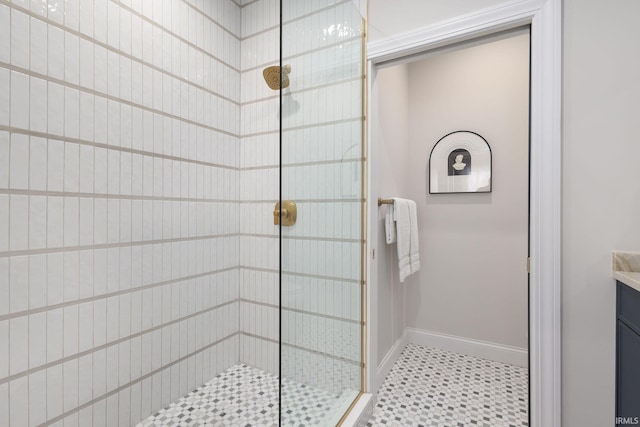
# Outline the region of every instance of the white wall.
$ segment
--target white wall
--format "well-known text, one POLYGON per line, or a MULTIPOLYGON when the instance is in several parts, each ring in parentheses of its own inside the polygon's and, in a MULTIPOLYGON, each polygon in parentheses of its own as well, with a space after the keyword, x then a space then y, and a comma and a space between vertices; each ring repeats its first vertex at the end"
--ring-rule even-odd
POLYGON ((240 100, 240 6, 230 0, 219 0, 216 11, 199 1, 150 2, 69 0, 64 2, 20 1, 0 5, 0 426, 31 426, 46 422, 58 425, 133 425, 238 361, 238 219, 240 100))
POLYGON ((437 55, 422 61, 409 64, 409 156, 406 166, 410 174, 407 195, 417 203, 420 235, 421 269, 417 274, 416 284, 408 283, 405 288, 406 320, 409 327, 522 348, 527 348, 527 276, 526 269, 527 245, 528 173, 528 124, 529 36, 524 34, 502 40, 437 55), (455 130, 468 130, 480 133, 488 142, 492 151, 492 192, 483 194, 428 194, 427 172, 429 155, 436 142, 443 136, 455 130))
POLYGON ((640 208, 640 184, 637 161, 640 156, 640 144, 637 139, 640 90, 640 57, 629 52, 636 52, 640 34, 637 19, 640 14, 640 3, 632 0, 622 0, 605 4, 596 0, 564 0, 563 173, 563 245, 562 298, 563 333, 562 350, 563 388, 562 393, 563 427, 613 425, 615 392, 615 297, 614 282, 611 278, 611 253, 613 249, 640 251, 640 230, 638 223, 640 208))
POLYGON ((434 0, 369 0, 369 41, 375 41, 397 34, 444 21, 500 3, 504 0, 448 0, 444 1, 434 0))
MULTIPOLYGON (((640 30, 635 22, 640 13, 640 3, 634 0, 621 0, 613 3, 594 0, 565 0, 563 14, 563 133, 562 316, 562 422, 564 427, 612 425, 614 416, 615 324, 615 295, 611 271, 611 253, 612 249, 639 250, 640 235, 637 225, 637 214, 640 210, 640 180, 635 178, 636 160, 640 155, 640 145, 632 138, 637 132, 637 101, 640 97, 640 61, 635 53, 640 30)), ((406 19, 406 27, 426 25, 429 21, 428 13, 421 16, 412 12, 424 6, 422 0, 411 0, 412 10, 401 13, 400 22, 406 19)), ((370 28, 385 28, 387 16, 376 12, 388 4, 387 0, 370 0, 370 28)), ((476 1, 464 0, 467 10, 477 10, 476 1)), ((446 2, 441 2, 433 11, 446 9, 446 2)), ((395 34, 404 30, 395 25, 395 34)))

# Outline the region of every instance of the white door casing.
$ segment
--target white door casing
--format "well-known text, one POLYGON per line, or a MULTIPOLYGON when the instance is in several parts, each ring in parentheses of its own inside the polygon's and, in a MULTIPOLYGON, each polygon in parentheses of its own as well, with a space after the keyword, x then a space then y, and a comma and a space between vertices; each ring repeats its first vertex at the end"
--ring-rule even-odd
MULTIPOLYGON (((513 0, 479 11, 367 44, 367 53, 369 76, 369 103, 376 103, 376 93, 372 90, 376 69, 383 64, 401 62, 409 56, 525 25, 531 25, 531 104, 530 143, 531 154, 530 197, 530 330, 530 402, 532 427, 559 427, 561 423, 561 313, 560 305, 561 287, 561 83, 562 13, 561 0, 513 0)), ((369 392, 375 392, 378 388, 376 373, 379 362, 376 358, 376 329, 377 305, 375 289, 377 282, 376 271, 371 261, 368 265, 368 296, 367 383, 371 385, 369 392)), ((375 223, 377 189, 374 176, 376 159, 370 157, 368 200, 368 241, 372 243, 371 228, 375 223)), ((369 122, 369 145, 377 144, 373 125, 369 122)), ((375 151, 369 148, 370 155, 375 151)))

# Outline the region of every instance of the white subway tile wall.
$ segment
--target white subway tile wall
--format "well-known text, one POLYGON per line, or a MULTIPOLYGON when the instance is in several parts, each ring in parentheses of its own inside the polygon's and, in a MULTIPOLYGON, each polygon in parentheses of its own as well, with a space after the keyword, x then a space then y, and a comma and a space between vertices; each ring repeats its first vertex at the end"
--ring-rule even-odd
MULTIPOLYGON (((273 225, 272 209, 279 196, 279 96, 263 82, 262 68, 279 63, 279 0, 157 1, 110 0, 16 1, 0 5, 0 88, 0 136, 0 425, 132 425, 239 361, 276 374, 279 369, 278 228, 273 225)), ((284 11, 284 62, 292 66, 291 86, 283 98, 283 198, 296 200, 299 209, 297 226, 283 229, 283 375, 292 380, 320 387, 336 394, 360 387, 360 218, 361 100, 362 84, 360 18, 350 1, 325 0, 310 2, 286 1, 284 11)))
MULTIPOLYGON (((362 30, 360 16, 351 1, 326 0, 307 2, 285 0, 283 4, 283 63, 291 65, 290 88, 283 92, 282 123, 283 199, 295 200, 299 209, 296 226, 283 228, 282 256, 282 375, 290 380, 319 387, 337 395, 348 389, 360 390, 360 300, 362 111, 362 30)), ((279 196, 279 94, 267 86, 261 73, 265 67, 279 64, 279 1, 275 0, 243 1, 242 13, 240 203, 241 207, 240 342, 241 362, 278 374, 278 270, 279 266, 278 227, 273 225, 272 211, 279 196)))
POLYGON ((25 0, 0 4, 0 269, 0 425, 131 426, 239 361, 240 265, 241 6, 239 1, 25 0))

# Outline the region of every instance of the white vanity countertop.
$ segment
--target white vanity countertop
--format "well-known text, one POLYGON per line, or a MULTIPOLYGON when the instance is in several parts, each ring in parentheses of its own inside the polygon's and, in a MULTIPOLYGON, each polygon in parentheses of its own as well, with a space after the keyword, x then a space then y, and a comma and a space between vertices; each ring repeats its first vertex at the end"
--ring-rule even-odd
POLYGON ((640 292, 640 253, 630 252, 613 252, 613 278, 640 292))

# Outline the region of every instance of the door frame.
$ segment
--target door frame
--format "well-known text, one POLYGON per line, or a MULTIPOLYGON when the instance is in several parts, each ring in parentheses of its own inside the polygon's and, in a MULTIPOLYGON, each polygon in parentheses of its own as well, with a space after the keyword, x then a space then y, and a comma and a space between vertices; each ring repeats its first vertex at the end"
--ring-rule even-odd
MULTIPOLYGON (((529 24, 531 31, 530 134, 530 229, 529 249, 531 261, 529 302, 530 324, 529 328, 530 418, 532 427, 559 427, 561 422, 561 155, 562 0, 511 0, 486 9, 367 44, 368 87, 369 103, 376 103, 373 82, 377 67, 405 59, 412 55, 474 39, 529 24)), ((367 384, 372 385, 369 392, 375 392, 379 386, 376 376, 378 365, 376 344, 377 320, 377 273, 368 262, 367 358, 366 362, 367 384)), ((371 242, 371 228, 376 222, 378 190, 370 184, 366 195, 369 202, 367 222, 368 226, 367 241, 371 242)), ((368 122, 369 144, 376 144, 374 127, 368 122)), ((372 170, 370 166, 368 183, 376 183, 371 178, 372 170)), ((376 159, 369 158, 367 162, 375 164, 376 159)))

